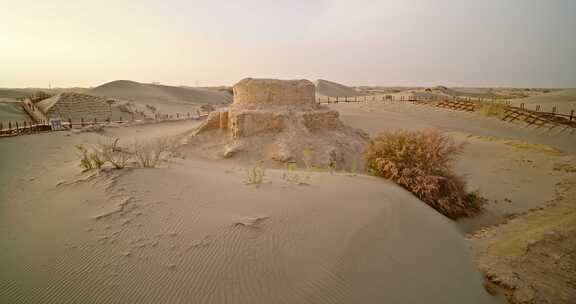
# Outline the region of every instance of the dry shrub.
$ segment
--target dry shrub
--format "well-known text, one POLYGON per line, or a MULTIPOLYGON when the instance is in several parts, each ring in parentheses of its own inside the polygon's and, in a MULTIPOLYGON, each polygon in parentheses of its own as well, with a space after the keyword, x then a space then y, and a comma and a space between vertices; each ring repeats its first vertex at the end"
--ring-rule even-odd
POLYGON ((129 149, 134 157, 141 167, 150 168, 156 167, 159 162, 169 156, 169 155, 173 148, 173 146, 168 140, 163 138, 159 138, 152 141, 142 143, 142 142, 135 141, 130 147, 129 149))
POLYGON ((114 137, 113 139, 109 139, 104 142, 99 142, 98 147, 96 150, 102 159, 110 163, 113 167, 117 169, 121 169, 125 167, 131 156, 131 154, 125 147, 121 147, 118 143, 119 139, 114 137))
POLYGON ((264 182, 265 170, 261 163, 251 168, 247 169, 247 179, 246 184, 251 184, 259 186, 260 185, 264 182))
POLYGON ((88 148, 82 145, 77 145, 76 148, 79 152, 78 156, 80 160, 80 165, 85 171, 96 170, 101 170, 105 164, 109 164, 116 169, 123 169, 130 163, 140 167, 151 168, 156 167, 160 161, 164 160, 169 157, 174 148, 173 142, 167 139, 157 139, 152 141, 142 142, 135 141, 131 145, 125 146, 120 146, 118 138, 112 138, 104 141, 100 141, 96 148, 88 148))
POLYGON ((389 179, 413 193, 423 201, 441 213, 452 219, 474 215, 482 210, 483 199, 476 193, 467 193, 465 180, 453 172, 453 167, 454 158, 462 152, 463 144, 457 144, 449 137, 444 135, 437 131, 416 132, 402 131, 393 131, 380 134, 370 142, 365 154, 367 170, 374 175, 389 179))

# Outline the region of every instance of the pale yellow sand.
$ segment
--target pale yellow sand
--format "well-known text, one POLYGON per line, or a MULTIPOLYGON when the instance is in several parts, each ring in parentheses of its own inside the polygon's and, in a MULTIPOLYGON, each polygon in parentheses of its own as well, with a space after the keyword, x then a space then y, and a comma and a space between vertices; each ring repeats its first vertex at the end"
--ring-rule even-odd
POLYGON ((195 158, 177 159, 157 169, 128 169, 92 177, 80 176, 72 145, 95 143, 103 135, 120 137, 126 141, 179 136, 199 123, 191 121, 105 129, 102 135, 87 133, 70 135, 66 132, 10 138, 0 141, 0 208, 0 249, 0 258, 4 263, 0 278, 0 302, 15 303, 191 303, 424 303, 487 303, 495 301, 486 294, 479 275, 473 266, 467 242, 460 231, 470 231, 506 220, 508 215, 542 207, 558 194, 557 183, 573 173, 563 169, 574 162, 574 143, 567 134, 548 134, 470 114, 407 104, 369 104, 334 105, 341 113, 342 120, 355 127, 362 127, 372 134, 387 128, 405 128, 415 130, 438 128, 448 132, 457 139, 470 141, 456 168, 491 201, 486 215, 454 224, 397 186, 379 179, 364 176, 267 169, 262 186, 246 185, 246 169, 232 161, 211 161, 195 158))
POLYGON ((558 134, 551 134, 543 131, 503 122, 476 114, 442 109, 403 102, 381 102, 330 104, 331 108, 339 110, 343 121, 351 126, 364 129, 373 135, 385 130, 398 129, 418 130, 437 129, 447 132, 457 140, 467 142, 464 153, 456 162, 456 169, 459 174, 466 176, 471 190, 477 190, 489 200, 486 212, 477 218, 463 219, 459 223, 463 230, 469 232, 484 226, 504 222, 510 215, 523 212, 546 205, 548 201, 554 199, 558 182, 564 177, 563 173, 553 169, 557 165, 575 161, 576 143, 576 135, 564 133, 558 134))
POLYGON ((334 97, 356 96, 363 95, 355 89, 351 87, 338 83, 321 79, 319 79, 314 82, 316 87, 316 91, 317 97, 327 97, 325 96, 334 97))
MULTIPOLYGON (((70 135, 63 132, 13 138, 0 141, 1 167, 0 259, 3 263, 0 279, 0 302, 5 303, 462 303, 489 303, 494 302, 483 289, 480 276, 473 266, 467 243, 454 224, 397 186, 377 178, 344 174, 266 171, 264 185, 245 185, 246 169, 229 163, 195 159, 175 160, 159 169, 129 169, 104 173, 94 177, 80 176, 72 145, 79 143, 95 143, 100 135, 88 133, 70 135), (290 182, 286 180, 285 173, 299 175, 290 182)), ((105 135, 120 135, 126 140, 175 135, 193 126, 193 121, 105 130, 105 135)))
POLYGON ((92 89, 88 92, 91 94, 131 101, 141 107, 148 105, 155 107, 160 113, 181 113, 194 112, 200 104, 213 104, 211 105, 225 104, 231 102, 232 98, 231 94, 225 91, 210 90, 201 88, 183 87, 141 83, 125 80, 120 80, 107 83, 92 89))
POLYGON ((576 111, 576 89, 566 89, 564 90, 554 91, 549 93, 543 94, 538 95, 526 98, 516 99, 511 102, 515 105, 519 107, 521 103, 524 103, 526 108, 533 110, 535 110, 536 106, 540 104, 541 110, 539 111, 551 112, 555 105, 557 113, 570 114, 572 110, 576 111))

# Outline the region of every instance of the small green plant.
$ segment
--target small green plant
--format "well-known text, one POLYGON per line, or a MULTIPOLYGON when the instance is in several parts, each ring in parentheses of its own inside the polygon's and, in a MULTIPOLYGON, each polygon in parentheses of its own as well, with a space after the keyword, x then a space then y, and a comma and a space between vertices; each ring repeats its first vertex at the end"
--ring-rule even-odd
POLYGON ((303 159, 302 157, 306 170, 310 170, 313 166, 312 159, 313 150, 307 148, 302 151, 303 159))
POLYGON ((247 184, 256 185, 260 185, 264 182, 265 170, 262 165, 263 164, 259 164, 251 168, 247 169, 247 184))
POLYGON ((352 161, 350 172, 352 176, 355 176, 357 173, 358 167, 357 160, 355 157, 352 161))
POLYGON ((92 152, 87 149, 84 145, 79 144, 74 147, 79 151, 78 157, 80 158, 80 166, 86 171, 90 171, 95 169, 100 170, 104 164, 104 162, 99 156, 96 152, 92 152))

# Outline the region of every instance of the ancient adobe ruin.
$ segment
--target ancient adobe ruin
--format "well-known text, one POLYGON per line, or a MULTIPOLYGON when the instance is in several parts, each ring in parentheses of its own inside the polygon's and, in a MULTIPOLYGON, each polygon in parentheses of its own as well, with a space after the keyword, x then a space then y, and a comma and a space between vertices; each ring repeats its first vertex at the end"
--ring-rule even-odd
POLYGON ((195 132, 190 140, 202 150, 211 154, 226 157, 234 157, 238 155, 251 156, 250 159, 272 160, 283 163, 295 163, 306 166, 331 167, 337 169, 358 168, 362 166, 362 153, 368 141, 368 136, 362 131, 345 126, 339 119, 339 113, 315 102, 315 85, 307 80, 282 80, 245 78, 234 86, 234 101, 229 107, 212 112, 207 119, 195 132))

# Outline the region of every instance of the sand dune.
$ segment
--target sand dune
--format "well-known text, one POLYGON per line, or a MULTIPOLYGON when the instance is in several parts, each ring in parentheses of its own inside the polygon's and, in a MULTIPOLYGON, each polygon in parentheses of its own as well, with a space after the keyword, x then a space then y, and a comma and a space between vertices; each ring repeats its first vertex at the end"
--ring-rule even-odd
POLYGON ((6 125, 10 122, 13 123, 17 121, 20 123, 25 120, 28 121, 30 119, 27 113, 22 109, 18 103, 10 101, 0 101, 0 121, 6 125))
POLYGON ((12 89, 0 88, 0 99, 3 98, 9 98, 11 99, 31 96, 33 94, 33 90, 25 89, 12 89))
POLYGON ((316 86, 316 92, 317 96, 341 97, 350 96, 357 96, 362 95, 358 91, 353 88, 334 82, 329 81, 325 80, 319 79, 314 82, 316 86))
MULTIPOLYGON (((67 136, 62 133, 12 138, 0 142, 3 153, 0 176, 3 187, 0 195, 3 211, 0 215, 0 259, 5 263, 0 274, 0 302, 13 303, 372 303, 493 303, 482 287, 481 277, 473 267, 467 243, 452 223, 396 185, 376 178, 343 174, 296 172, 307 185, 301 186, 284 178, 285 170, 267 170, 264 184, 259 187, 244 184, 247 170, 229 161, 210 161, 199 159, 174 160, 163 168, 113 171, 89 178, 79 176, 73 149, 67 149, 77 143, 94 143, 101 137, 89 133, 67 136), (32 151, 45 151, 42 159, 32 151), (24 189, 22 179, 30 181, 24 189)), ((187 122, 109 129, 105 134, 130 139, 171 136, 195 125, 187 122)))
POLYGON ((469 88, 449 88, 441 86, 433 87, 431 91, 435 91, 451 96, 461 97, 480 98, 501 98, 504 96, 494 93, 491 89, 469 88))
POLYGON ((546 111, 548 112, 552 111, 552 107, 557 106, 557 113, 562 113, 569 114, 571 110, 576 110, 576 89, 567 89, 563 90, 555 91, 549 93, 543 94, 538 95, 526 98, 516 99, 512 101, 513 104, 518 105, 524 103, 526 107, 530 109, 535 109, 536 105, 540 105, 542 111, 546 111))
POLYGON ((564 193, 561 187, 573 186, 573 172, 558 169, 574 163, 575 142, 570 134, 551 134, 473 114, 398 102, 370 102, 329 105, 339 111, 344 122, 374 134, 384 129, 401 128, 416 130, 437 128, 470 142, 457 165, 458 174, 466 174, 471 186, 491 200, 485 216, 467 221, 451 222, 399 187, 386 181, 362 175, 294 170, 267 169, 261 186, 247 185, 247 168, 233 159, 210 160, 197 157, 183 145, 176 155, 180 156, 157 169, 129 169, 105 172, 95 176, 80 175, 73 146, 78 143, 95 144, 105 136, 119 137, 124 141, 179 137, 199 125, 196 120, 105 129, 99 134, 62 132, 1 139, 0 202, 0 260, 5 261, 0 276, 0 303, 335 303, 495 303, 482 287, 482 280, 472 263, 469 246, 461 231, 472 231, 506 220, 509 215, 540 207, 564 193))
POLYGON ((227 103, 231 101, 231 97, 228 92, 186 87, 180 87, 152 84, 147 84, 124 80, 119 80, 104 84, 93 89, 90 92, 97 95, 130 100, 139 100, 148 101, 150 100, 173 101, 206 104, 212 104, 227 103))
POLYGON ((164 85, 140 83, 126 80, 118 80, 101 85, 89 91, 90 94, 120 99, 130 101, 141 107, 148 105, 152 106, 165 113, 174 113, 179 112, 184 113, 190 111, 203 104, 225 104, 231 102, 232 98, 231 94, 225 90, 221 91, 197 88, 168 86, 164 85))

